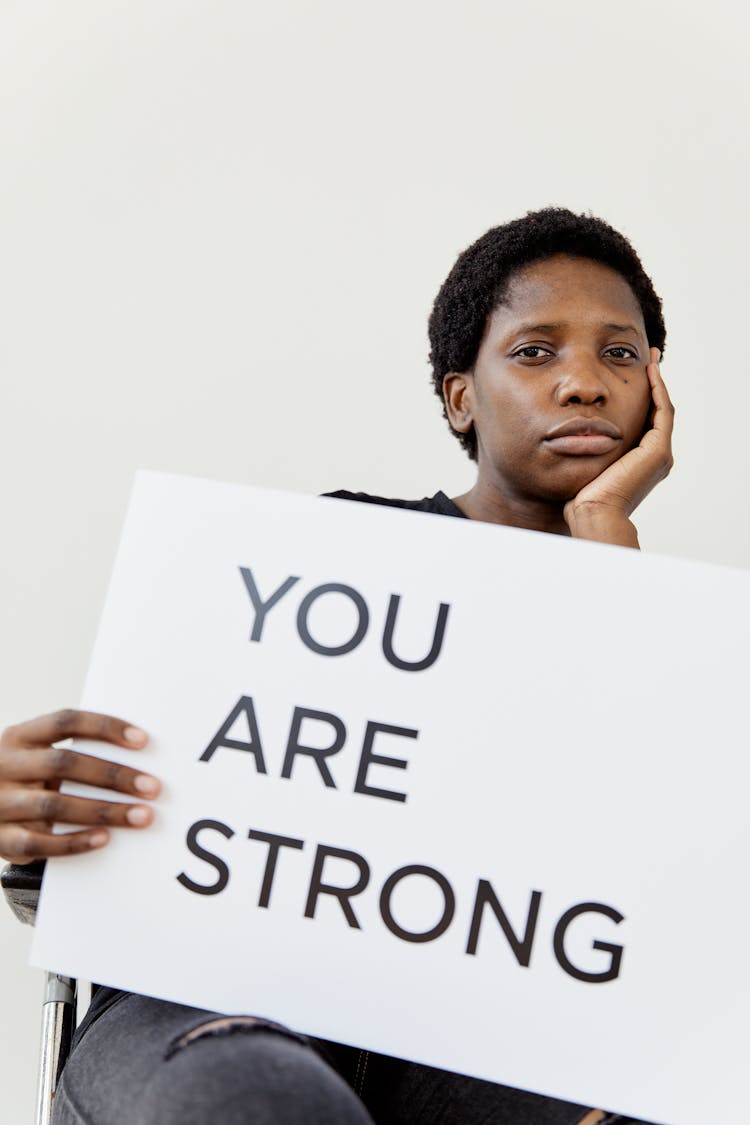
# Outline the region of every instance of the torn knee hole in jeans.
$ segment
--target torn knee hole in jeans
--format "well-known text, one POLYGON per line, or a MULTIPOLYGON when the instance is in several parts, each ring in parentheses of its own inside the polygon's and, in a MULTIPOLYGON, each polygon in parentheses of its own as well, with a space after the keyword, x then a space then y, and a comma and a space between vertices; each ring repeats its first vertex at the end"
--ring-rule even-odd
POLYGON ((266 1019, 250 1016, 217 1016, 201 1023, 172 1042, 165 1055, 166 1061, 193 1043, 208 1038, 214 1038, 243 1033, 269 1032, 292 1040, 303 1045, 307 1044, 304 1037, 282 1025, 266 1019))

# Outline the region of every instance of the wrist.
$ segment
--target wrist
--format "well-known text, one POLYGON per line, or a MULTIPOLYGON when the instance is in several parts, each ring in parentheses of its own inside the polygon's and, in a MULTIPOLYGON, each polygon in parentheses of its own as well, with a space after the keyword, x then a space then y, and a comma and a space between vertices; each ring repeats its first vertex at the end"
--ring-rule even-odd
POLYGON ((624 511, 593 501, 584 501, 577 504, 574 499, 564 507, 564 516, 572 537, 584 539, 639 549, 637 529, 624 511))

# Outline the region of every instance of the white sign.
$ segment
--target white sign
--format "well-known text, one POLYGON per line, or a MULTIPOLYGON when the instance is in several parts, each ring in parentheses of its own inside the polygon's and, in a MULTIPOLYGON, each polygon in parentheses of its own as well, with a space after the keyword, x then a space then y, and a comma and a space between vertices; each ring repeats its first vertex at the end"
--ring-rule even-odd
POLYGON ((145 473, 136 482, 82 705, 121 716, 151 732, 150 746, 143 754, 97 745, 94 752, 148 768, 165 782, 156 824, 143 832, 121 830, 103 851, 49 863, 33 950, 33 963, 123 988, 207 1008, 264 1015, 311 1034, 670 1125, 729 1120, 746 1101, 750 831, 746 710, 750 577, 746 573, 458 519, 145 473))

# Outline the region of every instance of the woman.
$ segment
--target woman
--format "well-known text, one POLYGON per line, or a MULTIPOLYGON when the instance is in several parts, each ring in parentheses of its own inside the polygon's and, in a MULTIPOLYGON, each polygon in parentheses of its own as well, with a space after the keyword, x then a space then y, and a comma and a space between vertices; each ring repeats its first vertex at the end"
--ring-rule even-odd
MULTIPOLYGON (((453 501, 442 493, 414 502, 347 493, 337 495, 638 548, 637 531, 630 517, 640 502, 670 470, 673 410, 658 367, 666 338, 660 302, 631 244, 599 219, 550 208, 489 231, 460 256, 437 297, 429 323, 434 384, 451 428, 477 466, 476 483, 453 501)), ((310 1039, 251 1016, 226 1017, 100 987, 78 1033, 56 1100, 56 1125, 135 1123, 367 1123, 527 1123, 537 1125, 599 1125, 625 1118, 339 1045, 310 1039)), ((146 829, 154 817, 149 802, 160 794, 157 778, 53 745, 67 737, 102 739, 136 751, 146 744, 148 734, 117 718, 67 710, 6 729, 0 740, 0 854, 17 864, 106 846, 112 828, 146 829), (88 783, 131 796, 125 804, 58 794, 64 779, 88 783), (50 832, 54 823, 91 825, 62 836, 50 832)))

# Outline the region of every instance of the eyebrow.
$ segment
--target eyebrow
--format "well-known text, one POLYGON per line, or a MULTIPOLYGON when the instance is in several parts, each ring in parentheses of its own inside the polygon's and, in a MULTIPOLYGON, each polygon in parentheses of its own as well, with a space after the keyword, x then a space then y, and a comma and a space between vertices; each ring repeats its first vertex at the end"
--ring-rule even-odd
POLYGON ((512 331, 512 335, 517 335, 540 331, 553 331, 558 330, 564 327, 562 323, 539 324, 532 324, 526 323, 522 324, 512 331))
MULTIPOLYGON (((522 324, 512 331, 512 335, 517 335, 540 331, 554 331, 562 329, 566 327, 565 323, 529 324, 522 324)), ((635 326, 626 324, 606 323, 604 327, 611 330, 621 332, 630 332, 636 335, 640 335, 639 331, 635 326)))

